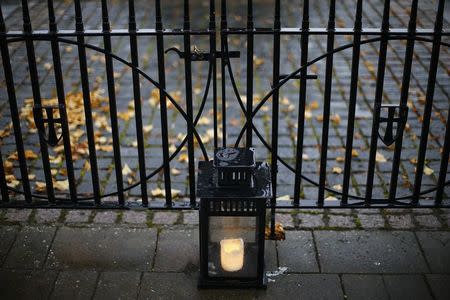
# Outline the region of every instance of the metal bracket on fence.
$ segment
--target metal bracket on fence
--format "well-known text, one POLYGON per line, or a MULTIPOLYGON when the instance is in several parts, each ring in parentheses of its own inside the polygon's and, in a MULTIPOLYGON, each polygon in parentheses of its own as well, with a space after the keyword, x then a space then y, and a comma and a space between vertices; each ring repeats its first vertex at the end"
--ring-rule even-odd
MULTIPOLYGON (((314 74, 308 74, 306 77, 307 80, 316 79, 318 79, 318 76, 314 74)), ((302 79, 302 77, 299 73, 298 75, 292 76, 292 77, 288 79, 290 80, 294 79, 298 80, 302 79)), ((279 76, 279 80, 282 80, 288 77, 290 75, 288 74, 284 74, 279 76)), ((271 87, 274 88, 274 86, 275 85, 271 84, 271 87)))
MULTIPOLYGON (((212 53, 210 52, 200 50, 194 46, 194 50, 190 53, 190 60, 193 61, 209 61, 211 58, 212 53)), ((230 51, 223 53, 221 51, 217 51, 216 53, 215 51, 215 58, 223 58, 228 60, 230 58, 239 58, 240 56, 240 52, 238 51, 230 51)), ((165 53, 167 53, 171 51, 175 52, 178 54, 179 58, 183 59, 186 58, 186 52, 183 52, 178 49, 179 48, 173 47, 166 50, 165 49, 165 53)))
POLYGON ((39 104, 33 106, 33 110, 34 120, 39 134, 44 141, 49 145, 53 147, 59 144, 63 137, 62 132, 62 125, 64 121, 62 117, 62 110, 65 110, 65 105, 61 104, 57 106, 43 106, 39 104), (61 133, 58 138, 56 124, 60 124, 61 133), (59 112, 59 117, 55 118, 54 114, 55 110, 59 112), (43 113, 44 109, 46 113, 46 117, 44 117, 43 113), (45 125, 47 124, 48 132, 47 134, 45 125))
POLYGON ((390 146, 392 144, 402 135, 404 127, 407 121, 408 112, 408 108, 406 105, 386 104, 380 106, 380 111, 379 124, 386 123, 384 135, 381 134, 380 129, 378 132, 379 137, 386 146, 390 146), (387 112, 387 116, 381 116, 383 111, 387 112), (397 125, 394 135, 394 123, 398 124, 397 125))

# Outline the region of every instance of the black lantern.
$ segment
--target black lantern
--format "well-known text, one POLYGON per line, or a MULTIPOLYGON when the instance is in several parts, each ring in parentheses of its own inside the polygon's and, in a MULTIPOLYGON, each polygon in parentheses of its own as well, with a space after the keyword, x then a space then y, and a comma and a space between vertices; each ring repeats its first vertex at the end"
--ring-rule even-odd
POLYGON ((255 153, 253 148, 220 148, 214 151, 214 161, 200 161, 199 166, 198 185, 197 189, 200 200, 200 269, 199 288, 219 288, 224 287, 247 288, 266 288, 266 281, 264 267, 264 239, 266 201, 272 196, 270 170, 267 163, 255 161, 255 153))

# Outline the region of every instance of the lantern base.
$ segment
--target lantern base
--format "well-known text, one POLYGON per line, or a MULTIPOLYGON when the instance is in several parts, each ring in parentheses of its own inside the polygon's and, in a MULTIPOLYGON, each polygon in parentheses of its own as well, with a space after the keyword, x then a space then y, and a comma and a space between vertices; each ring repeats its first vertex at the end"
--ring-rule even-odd
POLYGON ((267 278, 265 273, 261 282, 258 280, 251 280, 227 279, 206 279, 201 276, 199 278, 197 287, 200 289, 222 289, 226 288, 231 289, 267 289, 267 278))

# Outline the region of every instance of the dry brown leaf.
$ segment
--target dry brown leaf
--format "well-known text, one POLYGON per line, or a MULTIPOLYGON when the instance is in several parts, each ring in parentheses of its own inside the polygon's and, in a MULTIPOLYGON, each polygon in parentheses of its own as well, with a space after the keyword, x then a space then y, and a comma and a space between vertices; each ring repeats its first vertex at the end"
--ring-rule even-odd
POLYGON ((311 102, 309 106, 310 109, 313 110, 319 109, 319 105, 318 101, 315 100, 311 102))
POLYGON ((175 176, 177 176, 181 174, 181 171, 175 168, 171 168, 171 174, 175 176))
POLYGON ((181 153, 179 157, 178 161, 185 163, 189 162, 188 161, 188 155, 185 153, 181 153))
POLYGON ((340 156, 336 157, 335 161, 336 160, 338 162, 345 162, 345 157, 340 156))
POLYGON ((46 192, 46 184, 45 182, 41 182, 37 181, 36 183, 35 181, 35 191, 38 192, 43 193, 41 192, 46 192))
POLYGON ((128 164, 125 163, 125 164, 122 169, 122 175, 124 176, 133 175, 134 173, 133 169, 132 171, 131 169, 128 165, 128 164))
POLYGON ((332 170, 333 173, 337 174, 341 174, 342 172, 342 168, 338 167, 333 167, 332 170))
POLYGON ((69 182, 67 178, 66 180, 56 181, 53 182, 53 185, 56 190, 61 191, 65 191, 69 189, 69 182))
POLYGON ((146 133, 146 134, 151 132, 153 128, 153 125, 150 124, 150 125, 143 126, 143 132, 146 133))
POLYGON ((376 162, 381 163, 386 163, 387 161, 387 160, 384 156, 384 155, 379 152, 376 152, 376 162))
POLYGON ((352 157, 359 157, 359 152, 355 149, 353 149, 352 152, 352 157))
POLYGON ((336 125, 339 125, 341 121, 340 115, 336 114, 334 114, 330 116, 330 120, 336 125))
POLYGON ((339 200, 334 196, 329 196, 324 199, 327 201, 339 200))
POLYGON ((432 175, 434 172, 435 171, 427 166, 424 166, 424 168, 423 173, 428 176, 432 175))
POLYGON ((7 160, 4 163, 4 169, 6 174, 11 174, 13 169, 14 164, 11 161, 7 160))
POLYGON ((334 184, 332 188, 337 191, 342 191, 342 185, 338 184, 335 185, 334 184))
POLYGON ((253 56, 253 60, 255 68, 257 68, 261 66, 263 63, 264 65, 264 59, 260 58, 255 55, 253 56))

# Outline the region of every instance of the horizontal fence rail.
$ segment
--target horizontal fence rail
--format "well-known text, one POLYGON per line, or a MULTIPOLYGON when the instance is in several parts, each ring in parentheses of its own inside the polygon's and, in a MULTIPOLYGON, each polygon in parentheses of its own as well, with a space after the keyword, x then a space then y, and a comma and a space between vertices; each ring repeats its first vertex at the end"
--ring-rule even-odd
POLYGON ((276 208, 308 208, 325 207, 348 208, 383 207, 450 207, 444 188, 450 184, 447 176, 450 147, 450 118, 447 112, 436 186, 423 188, 423 184, 437 76, 441 53, 448 50, 450 31, 444 27, 444 0, 437 0, 433 28, 417 28, 419 0, 410 0, 408 28, 390 28, 391 1, 384 0, 380 28, 369 28, 363 24, 366 1, 356 0, 352 28, 336 27, 338 1, 330 0, 326 28, 310 28, 312 1, 304 0, 299 8, 301 20, 299 29, 283 27, 282 1, 274 0, 272 26, 268 28, 256 28, 255 1, 247 0, 245 26, 241 28, 230 28, 229 1, 220 0, 220 16, 216 18, 216 4, 214 0, 209 3, 207 29, 193 29, 191 13, 195 6, 187 0, 181 2, 182 29, 164 28, 162 1, 156 0, 154 7, 146 6, 154 15, 154 28, 138 28, 135 0, 128 0, 128 28, 112 29, 107 0, 99 0, 101 29, 85 29, 81 0, 73 1, 75 29, 60 29, 55 14, 54 1, 48 0, 48 29, 33 30, 30 15, 30 6, 27 0, 21 0, 23 30, 8 30, 0 3, 0 46, 4 79, 6 98, 18 167, 17 173, 5 161, 11 151, 0 145, 0 173, 1 207, 147 208, 164 209, 197 209, 196 190, 196 165, 199 156, 207 161, 209 150, 199 130, 199 123, 205 118, 211 118, 213 147, 236 145, 251 147, 260 142, 270 153, 274 197, 266 204, 271 211, 273 229, 276 208), (407 126, 410 91, 415 45, 419 42, 431 44, 426 86, 424 110, 418 141, 416 169, 410 195, 398 195, 398 182, 403 145, 403 136, 407 126), (357 195, 351 190, 355 151, 355 126, 360 89, 361 47, 378 44, 375 86, 372 113, 368 151, 366 186, 363 195, 357 195), (72 45, 77 52, 86 143, 86 157, 92 193, 78 192, 74 153, 78 145, 71 138, 72 125, 68 115, 71 105, 66 87, 60 45, 72 45), (335 81, 335 55, 348 50, 351 54, 349 83, 345 86, 348 105, 343 163, 341 184, 333 186, 328 185, 332 123, 333 85, 335 81), (38 192, 31 187, 30 171, 32 167, 25 139, 20 100, 16 95, 16 84, 10 47, 20 43, 25 44, 34 120, 45 181, 44 188, 38 192), (99 141, 96 126, 95 93, 87 53, 93 51, 103 56, 106 76, 107 112, 112 144, 108 151, 112 154, 114 172, 110 175, 114 189, 108 192, 101 187, 99 141), (307 91, 322 74, 310 74, 310 66, 324 61, 322 127, 317 135, 320 143, 318 163, 316 167, 317 179, 311 178, 304 172, 306 114, 308 105, 307 91), (117 94, 116 69, 123 66, 131 69, 132 111, 135 130, 138 166, 134 182, 127 184, 126 175, 130 172, 123 160, 123 138, 120 132, 119 98, 117 94), (295 126, 295 152, 289 160, 280 154, 280 132, 283 128, 279 121, 283 88, 289 82, 299 84, 295 126), (398 99, 387 105, 384 94, 387 72, 389 42, 404 42, 403 70, 398 99), (49 42, 57 101, 50 106, 41 95, 42 87, 35 50, 35 42, 49 42), (254 68, 254 58, 261 35, 270 40, 271 48, 267 58, 272 62, 271 86, 257 100, 254 68), (142 84, 150 85, 156 90, 160 135, 152 140, 161 149, 149 148, 145 141, 148 128, 144 114, 142 84), (382 143, 393 148, 390 182, 384 197, 374 196, 373 188, 376 177, 378 150, 382 143), (169 91, 166 59, 169 54, 180 58, 179 72, 183 73, 183 97, 177 97, 169 91), (285 37, 300 40, 297 66, 289 73, 283 74, 281 43, 285 37), (175 200, 173 187, 173 166, 182 154, 187 164, 187 197, 175 200), (149 39, 155 46, 156 69, 153 76, 140 65, 139 41, 149 39), (58 192, 59 181, 55 180, 52 153, 54 147, 62 147, 63 151, 67 192, 58 192), (185 134, 175 147, 171 147, 169 108, 174 110, 183 118, 185 134), (291 197, 279 199, 278 180, 280 167, 289 171, 295 181, 291 197), (236 102, 244 117, 235 141, 229 124, 230 112, 227 105, 236 102), (197 89, 192 80, 199 61, 208 66, 206 81, 201 89, 199 106, 195 103, 197 89), (233 65, 241 55, 246 57, 245 98, 240 92, 233 65), (266 139, 255 121, 271 100, 270 140, 266 139), (114 39, 126 36, 131 57, 123 57, 113 51, 114 39), (324 51, 311 51, 311 37, 323 37, 326 42, 324 51), (161 181, 160 198, 148 191, 149 181, 158 177, 161 181), (315 187, 315 197, 306 199, 301 193, 305 182, 315 187), (149 166, 148 151, 161 152, 161 163, 149 166), (208 38, 209 50, 200 50, 194 47, 193 39, 208 38), (245 50, 232 46, 229 42, 234 35, 245 41, 245 50), (139 200, 129 201, 128 192, 135 188, 140 190, 139 200), (96 38, 102 39, 102 47, 88 41, 96 38), (350 37, 346 43, 335 44, 340 37, 350 37), (205 107, 210 105, 212 112, 209 116, 205 107), (177 37, 178 47, 170 43, 177 37))

